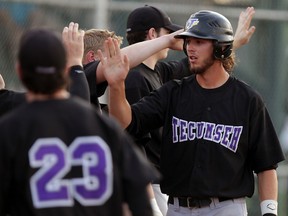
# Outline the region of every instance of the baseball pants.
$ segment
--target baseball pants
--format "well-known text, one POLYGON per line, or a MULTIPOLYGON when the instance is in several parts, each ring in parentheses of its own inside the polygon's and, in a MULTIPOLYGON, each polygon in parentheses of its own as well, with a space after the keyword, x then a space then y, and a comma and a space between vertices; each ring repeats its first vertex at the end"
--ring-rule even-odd
POLYGON ((167 205, 168 197, 167 195, 162 193, 160 188, 160 184, 152 184, 152 186, 155 198, 159 208, 162 213, 163 216, 165 216, 167 212, 168 208, 168 203, 167 205))

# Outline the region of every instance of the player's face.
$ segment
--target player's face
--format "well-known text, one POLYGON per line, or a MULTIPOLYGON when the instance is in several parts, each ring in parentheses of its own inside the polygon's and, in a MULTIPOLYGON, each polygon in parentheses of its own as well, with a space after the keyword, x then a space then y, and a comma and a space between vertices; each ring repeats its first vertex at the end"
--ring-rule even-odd
POLYGON ((212 40, 202 39, 190 37, 189 37, 185 39, 186 41, 186 48, 189 61, 190 69, 191 72, 195 74, 202 74, 214 64, 213 48, 213 44, 212 40))

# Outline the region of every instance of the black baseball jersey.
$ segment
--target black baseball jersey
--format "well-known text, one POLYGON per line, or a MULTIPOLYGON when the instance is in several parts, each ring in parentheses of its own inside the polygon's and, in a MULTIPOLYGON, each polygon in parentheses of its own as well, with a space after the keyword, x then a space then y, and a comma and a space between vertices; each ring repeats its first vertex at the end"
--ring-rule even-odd
POLYGON ((268 113, 260 96, 246 84, 233 77, 220 87, 215 89, 202 89, 193 75, 180 81, 171 81, 165 84, 159 89, 132 106, 132 121, 127 130, 133 134, 145 133, 151 129, 163 126, 163 130, 160 167, 163 178, 161 185, 162 192, 172 196, 213 197, 229 197, 234 198, 247 196, 251 197, 254 191, 254 180, 253 171, 257 173, 277 166, 284 158, 277 136, 268 113))
POLYGON ((80 215, 95 216, 122 215, 122 202, 126 201, 130 206, 131 211, 136 215, 153 215, 146 192, 146 186, 155 175, 155 170, 150 167, 140 151, 135 146, 127 135, 116 122, 109 118, 105 114, 101 114, 90 104, 76 97, 60 100, 37 101, 24 104, 1 118, 0 125, 0 188, 0 216, 6 216, 7 212, 11 216, 21 215, 34 216, 59 215, 63 216, 80 215))
POLYGON ((95 105, 96 108, 100 110, 100 105, 98 97, 102 96, 105 92, 106 88, 107 88, 108 84, 106 81, 102 83, 98 84, 97 85, 97 80, 96 71, 100 61, 96 60, 98 61, 91 62, 85 65, 84 66, 84 71, 88 82, 90 94, 90 100, 93 105, 95 105))
MULTIPOLYGON (((143 63, 135 67, 130 70, 125 80, 125 87, 126 97, 129 103, 132 104, 137 102, 143 97, 149 95, 152 91, 157 89, 162 86, 162 81, 159 72, 151 69, 143 63)), ((160 149, 162 133, 162 128, 158 128, 153 130, 143 136, 139 137, 135 137, 135 141, 141 148, 142 144, 145 148, 146 155, 152 164, 159 170, 160 162, 160 149)))

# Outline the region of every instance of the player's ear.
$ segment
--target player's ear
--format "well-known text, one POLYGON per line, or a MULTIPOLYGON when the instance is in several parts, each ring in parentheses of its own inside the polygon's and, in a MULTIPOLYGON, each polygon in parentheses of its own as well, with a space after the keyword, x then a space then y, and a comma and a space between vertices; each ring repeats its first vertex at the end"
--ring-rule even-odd
POLYGON ((88 51, 85 57, 88 63, 91 62, 95 61, 96 57, 96 55, 94 51, 90 50, 91 51, 88 51))
POLYGON ((150 28, 148 31, 147 35, 147 39, 149 39, 149 40, 157 38, 157 33, 155 29, 156 28, 150 28))

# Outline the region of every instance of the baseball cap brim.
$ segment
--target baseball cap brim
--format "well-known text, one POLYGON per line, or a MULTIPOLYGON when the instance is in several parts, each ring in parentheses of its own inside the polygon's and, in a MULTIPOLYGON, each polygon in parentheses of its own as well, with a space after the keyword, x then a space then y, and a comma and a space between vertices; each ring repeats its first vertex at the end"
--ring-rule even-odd
POLYGON ((169 25, 164 27, 165 28, 171 31, 172 32, 179 31, 177 30, 183 29, 183 26, 182 26, 175 24, 173 24, 173 23, 169 25))

